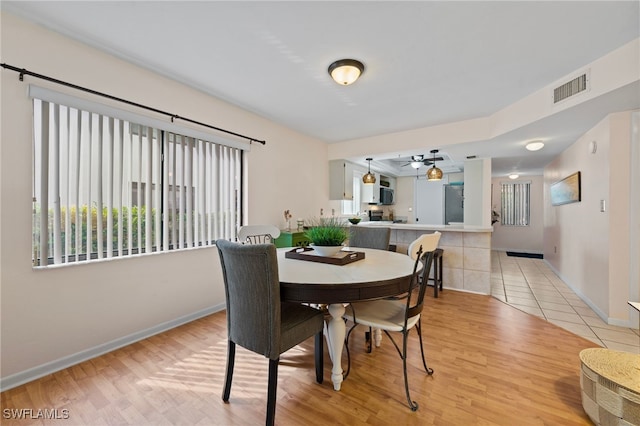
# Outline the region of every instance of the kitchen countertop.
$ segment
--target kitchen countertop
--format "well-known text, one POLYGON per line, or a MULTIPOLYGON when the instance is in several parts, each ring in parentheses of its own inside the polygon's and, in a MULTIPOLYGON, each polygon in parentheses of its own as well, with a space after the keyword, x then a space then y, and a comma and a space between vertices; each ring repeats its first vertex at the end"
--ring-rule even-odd
POLYGON ((434 225, 411 223, 395 223, 388 221, 362 221, 357 226, 373 227, 376 226, 383 226, 398 230, 429 230, 461 232, 493 232, 493 227, 467 226, 462 224, 458 225, 434 225))

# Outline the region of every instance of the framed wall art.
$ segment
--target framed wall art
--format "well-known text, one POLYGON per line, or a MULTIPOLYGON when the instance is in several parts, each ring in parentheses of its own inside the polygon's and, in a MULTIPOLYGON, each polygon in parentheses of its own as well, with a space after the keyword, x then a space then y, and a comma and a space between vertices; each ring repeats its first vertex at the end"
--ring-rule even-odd
POLYGON ((581 172, 578 171, 551 185, 550 189, 551 199, 551 204, 554 206, 577 202, 581 202, 581 172))

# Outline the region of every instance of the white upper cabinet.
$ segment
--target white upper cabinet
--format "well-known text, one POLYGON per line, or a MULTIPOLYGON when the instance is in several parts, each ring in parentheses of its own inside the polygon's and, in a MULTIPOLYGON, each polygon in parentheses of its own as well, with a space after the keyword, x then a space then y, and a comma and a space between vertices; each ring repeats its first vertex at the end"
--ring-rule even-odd
POLYGON ((353 200, 353 186, 354 166, 355 165, 345 160, 331 160, 329 163, 329 196, 330 200, 353 200))

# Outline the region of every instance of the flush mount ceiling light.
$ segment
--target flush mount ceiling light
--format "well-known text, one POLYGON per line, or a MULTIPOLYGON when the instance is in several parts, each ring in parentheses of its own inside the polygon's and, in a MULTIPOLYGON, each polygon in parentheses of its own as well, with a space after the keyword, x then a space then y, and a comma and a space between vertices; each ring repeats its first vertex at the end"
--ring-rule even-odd
POLYGON ((533 141, 526 144, 526 149, 530 151, 536 151, 541 149, 544 147, 544 143, 542 141, 538 140, 537 141, 533 141))
POLYGON ((374 184, 376 181, 375 175, 371 173, 370 168, 370 163, 372 160, 372 158, 368 158, 365 160, 367 160, 369 164, 368 168, 368 172, 364 175, 362 179, 364 184, 374 184))
POLYGON ((350 85, 356 81, 364 71, 364 65, 359 61, 352 59, 342 59, 332 63, 329 67, 328 71, 334 81, 341 85, 350 85))
POLYGON ((436 155, 438 152, 438 150, 432 150, 430 151, 433 155, 433 166, 427 171, 426 176, 428 181, 438 181, 442 179, 443 175, 443 174, 442 170, 436 167, 436 155))
POLYGON ((513 173, 515 174, 510 174, 508 177, 513 180, 518 178, 519 176, 520 175, 513 173))

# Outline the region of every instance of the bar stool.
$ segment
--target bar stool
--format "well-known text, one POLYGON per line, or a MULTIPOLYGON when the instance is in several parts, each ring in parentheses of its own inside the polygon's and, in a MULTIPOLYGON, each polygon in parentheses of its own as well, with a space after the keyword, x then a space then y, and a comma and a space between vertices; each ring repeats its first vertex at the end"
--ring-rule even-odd
POLYGON ((444 249, 438 248, 434 251, 433 268, 433 278, 429 278, 429 281, 433 281, 434 289, 434 297, 437 298, 438 296, 438 288, 441 292, 443 289, 443 255, 444 249))

